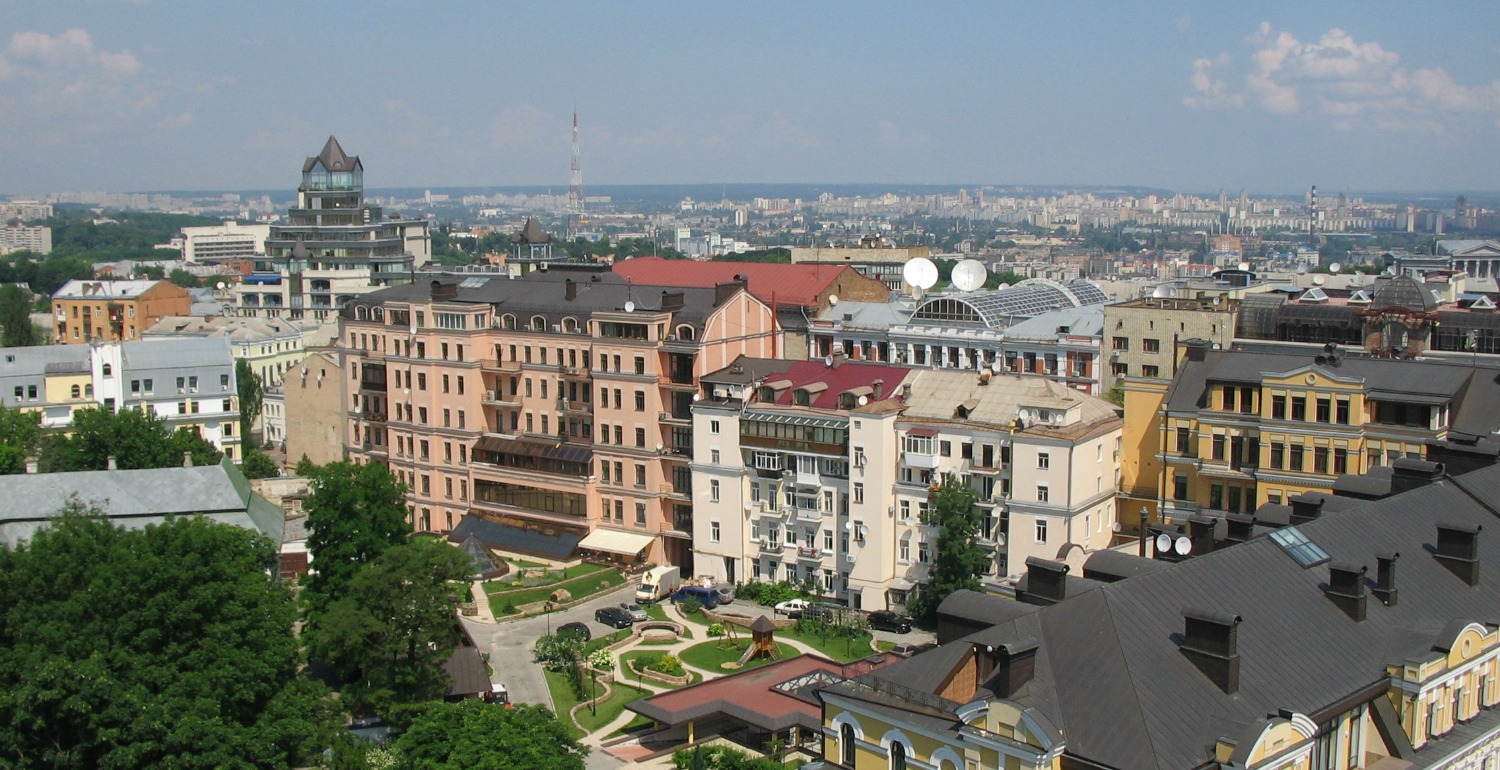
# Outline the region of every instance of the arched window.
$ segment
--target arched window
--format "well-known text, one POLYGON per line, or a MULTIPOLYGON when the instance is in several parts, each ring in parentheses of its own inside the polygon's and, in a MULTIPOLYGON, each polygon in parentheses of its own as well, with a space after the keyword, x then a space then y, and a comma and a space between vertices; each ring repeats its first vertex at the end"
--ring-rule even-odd
POLYGON ((694 330, 692 326, 688 325, 681 325, 677 328, 676 335, 680 341, 692 341, 694 338, 694 330))
POLYGON ((840 751, 841 763, 847 768, 854 768, 856 761, 856 753, 855 730, 853 725, 846 723, 841 726, 840 735, 840 751))
POLYGON ((93 398, 94 393, 92 384, 90 383, 84 385, 84 393, 85 397, 89 398, 93 398))
POLYGON ((383 322, 385 314, 383 308, 377 306, 372 310, 371 315, 372 319, 374 320, 383 322))
POLYGON ((564 332, 571 333, 577 333, 579 330, 579 325, 577 319, 570 317, 565 317, 562 322, 562 328, 564 332))
POLYGON ((355 320, 368 320, 369 316, 369 309, 365 306, 359 305, 355 307, 355 320))
POLYGON ((501 317, 501 329, 516 329, 517 317, 512 314, 506 314, 501 317))
POLYGON ((889 747, 889 770, 906 770, 907 766, 907 752, 905 744, 898 741, 893 741, 889 747))
POLYGON ((531 330, 536 331, 545 331, 547 327, 546 319, 540 315, 534 315, 530 320, 531 330))
POLYGON ((76 399, 80 398, 81 394, 81 388, 79 384, 75 384, 71 386, 71 398, 76 399))
POLYGON ((101 369, 103 377, 112 377, 112 365, 109 363, 104 363, 101 369))

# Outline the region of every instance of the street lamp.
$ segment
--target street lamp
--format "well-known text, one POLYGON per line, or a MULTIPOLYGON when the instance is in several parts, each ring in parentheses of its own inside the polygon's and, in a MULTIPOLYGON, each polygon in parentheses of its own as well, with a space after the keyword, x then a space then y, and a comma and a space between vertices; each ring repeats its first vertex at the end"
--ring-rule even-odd
POLYGON ((551 601, 546 601, 544 604, 544 615, 546 619, 547 635, 551 636, 550 623, 550 614, 554 606, 551 601))

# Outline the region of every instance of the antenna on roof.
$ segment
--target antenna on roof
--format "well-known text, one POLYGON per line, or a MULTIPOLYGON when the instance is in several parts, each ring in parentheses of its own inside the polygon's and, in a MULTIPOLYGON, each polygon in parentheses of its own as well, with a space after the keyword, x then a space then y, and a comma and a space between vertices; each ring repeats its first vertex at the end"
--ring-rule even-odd
POLYGON ((954 285, 962 291, 973 291, 983 286, 988 277, 987 270, 981 261, 973 259, 965 259, 958 263, 951 272, 951 278, 954 285))

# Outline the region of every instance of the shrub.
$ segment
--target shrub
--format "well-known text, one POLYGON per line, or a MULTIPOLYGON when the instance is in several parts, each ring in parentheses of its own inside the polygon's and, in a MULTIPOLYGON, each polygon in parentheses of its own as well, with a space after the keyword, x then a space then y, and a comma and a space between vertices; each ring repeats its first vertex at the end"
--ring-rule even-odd
POLYGON ((604 671, 611 671, 614 667, 614 659, 612 654, 608 650, 598 649, 588 656, 588 662, 591 667, 597 670, 604 671))
POLYGON ((710 637, 717 637, 725 635, 725 629, 723 623, 714 623, 708 626, 707 632, 710 637))
POLYGON ((698 601, 694 599, 685 599, 679 603, 679 609, 685 615, 690 615, 699 613, 702 609, 702 604, 698 601))
POLYGON ((680 676, 685 672, 679 660, 674 656, 670 654, 663 654, 650 667, 650 669, 664 674, 675 676, 680 676))

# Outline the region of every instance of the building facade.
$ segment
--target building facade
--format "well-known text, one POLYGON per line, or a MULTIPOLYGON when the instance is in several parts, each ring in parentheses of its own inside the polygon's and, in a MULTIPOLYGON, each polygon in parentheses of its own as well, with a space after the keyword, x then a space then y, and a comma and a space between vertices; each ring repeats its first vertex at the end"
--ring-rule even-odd
POLYGON ((6 225, 0 228, 0 255, 23 250, 42 255, 50 254, 52 247, 52 234, 49 226, 6 225))
POLYGON ((144 339, 159 339, 205 337, 222 337, 228 339, 233 357, 237 360, 245 360, 266 388, 279 384, 288 370, 306 356, 305 341, 308 330, 306 326, 281 318, 236 317, 232 316, 171 316, 160 320, 142 333, 144 339))
POLYGON ((56 344, 77 344, 98 341, 132 341, 142 339, 143 332, 167 316, 187 316, 193 302, 188 291, 167 281, 98 281, 69 280, 52 296, 53 339, 56 344))
POLYGON ((1289 352, 1232 349, 1214 350, 1205 342, 1191 341, 1182 346, 1177 375, 1172 381, 1125 379, 1125 461, 1122 485, 1122 519, 1136 520, 1128 513, 1142 510, 1167 522, 1180 522, 1199 512, 1251 513, 1264 503, 1283 503, 1304 492, 1329 491, 1338 476, 1390 465, 1398 458, 1424 458, 1426 443, 1452 435, 1491 436, 1500 426, 1500 388, 1494 368, 1479 368, 1456 361, 1407 361, 1301 350, 1289 352))
MULTIPOLYGON (((479 277, 390 288, 353 302, 341 312, 338 351, 346 389, 344 442, 347 454, 360 462, 386 462, 408 486, 414 526, 422 531, 451 531, 467 516, 483 518, 499 533, 559 532, 578 536, 578 548, 611 558, 691 566, 691 406, 700 374, 721 369, 739 355, 770 355, 774 343, 771 311, 735 282, 708 289, 635 286, 608 272, 554 269, 517 279, 479 277)), ((293 387, 288 385, 289 420, 293 387)))
POLYGON ((923 522, 931 487, 949 475, 958 477, 974 490, 984 519, 979 543, 991 556, 983 575, 1001 590, 1010 590, 1028 556, 1073 560, 1111 544, 1118 477, 1120 421, 1108 404, 1042 377, 918 369, 840 360, 831 362, 745 359, 703 378, 703 393, 694 407, 695 570, 723 581, 811 581, 825 597, 863 610, 903 609, 936 560, 937 527, 923 522))
POLYGON ((229 220, 219 225, 182 228, 183 243, 182 250, 183 259, 189 264, 224 260, 249 258, 266 253, 265 247, 271 228, 269 224, 242 224, 229 220))
POLYGON ((1103 344, 1108 365, 1103 374, 1102 389, 1108 393, 1122 377, 1139 377, 1151 379, 1171 379, 1175 373, 1177 344, 1182 340, 1201 339, 1223 348, 1229 347, 1235 335, 1240 300, 1221 298, 1192 299, 1171 297, 1147 297, 1106 305, 1103 310, 1103 344))
POLYGON ((347 428, 350 398, 346 392, 343 362, 336 351, 320 350, 312 353, 291 369, 282 380, 281 391, 286 429, 284 443, 288 463, 294 465, 305 457, 318 466, 347 459, 344 438, 347 428))
POLYGON ((430 262, 431 250, 426 220, 387 216, 382 208, 363 200, 363 166, 358 156, 347 156, 335 138, 331 136, 318 156, 305 159, 297 205, 289 210, 286 224, 272 225, 266 238, 264 256, 255 260, 254 269, 235 289, 237 312, 244 315, 318 319, 328 318, 349 299, 386 286, 411 282, 413 271, 430 262))

